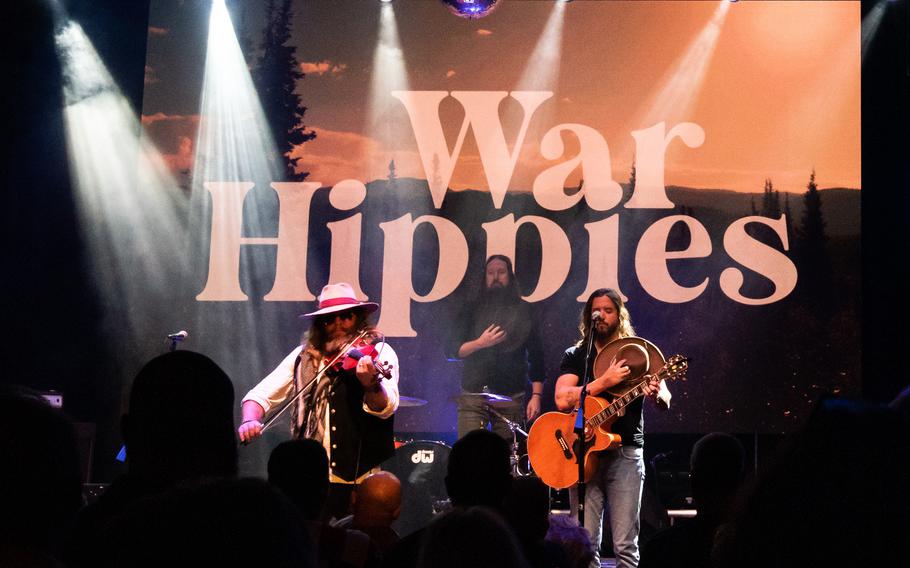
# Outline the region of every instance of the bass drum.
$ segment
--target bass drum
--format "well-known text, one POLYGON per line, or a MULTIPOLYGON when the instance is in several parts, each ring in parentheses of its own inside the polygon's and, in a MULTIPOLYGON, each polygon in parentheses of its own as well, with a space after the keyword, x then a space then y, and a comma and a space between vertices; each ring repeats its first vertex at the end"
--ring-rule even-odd
POLYGON ((400 479, 402 486, 402 499, 401 514, 398 520, 392 525, 402 538, 427 525, 434 515, 446 507, 448 497, 444 482, 448 459, 451 448, 444 443, 432 441, 411 441, 397 448, 394 456, 382 463, 381 469, 393 473, 400 479))

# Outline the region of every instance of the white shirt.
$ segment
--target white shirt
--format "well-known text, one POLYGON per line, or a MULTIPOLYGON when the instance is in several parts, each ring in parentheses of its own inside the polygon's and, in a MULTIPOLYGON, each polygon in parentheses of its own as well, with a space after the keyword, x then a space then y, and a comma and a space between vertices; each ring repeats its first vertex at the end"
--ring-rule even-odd
MULTIPOLYGON (((242 400, 241 405, 249 400, 257 403, 266 413, 285 402, 294 393, 294 365, 303 348, 302 344, 288 354, 275 369, 248 392, 242 400)), ((367 413, 385 419, 393 415, 399 406, 399 363, 397 355, 392 347, 383 341, 375 345, 376 351, 373 357, 373 361, 380 361, 390 367, 390 378, 382 380, 379 384, 386 394, 388 401, 386 407, 379 411, 374 411, 363 401, 363 410, 367 413)), ((327 404, 325 416, 325 434, 321 443, 325 447, 327 455, 331 455, 330 448, 329 408, 327 404)), ((334 482, 345 482, 332 473, 330 468, 330 479, 334 482)))

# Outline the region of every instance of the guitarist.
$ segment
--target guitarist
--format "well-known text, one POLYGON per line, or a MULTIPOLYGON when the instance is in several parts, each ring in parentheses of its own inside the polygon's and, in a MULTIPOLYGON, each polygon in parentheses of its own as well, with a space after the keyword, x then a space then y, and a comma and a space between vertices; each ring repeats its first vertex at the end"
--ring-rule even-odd
MULTIPOLYGON (((585 526, 591 534, 595 549, 595 556, 591 563, 592 568, 600 566, 600 550, 605 499, 609 501, 610 523, 618 568, 630 568, 638 565, 639 557, 638 537, 640 525, 639 514, 645 473, 643 455, 643 397, 625 407, 625 414, 614 421, 611 431, 621 436, 622 445, 616 449, 602 452, 597 470, 586 486, 585 505, 585 526)), ((580 320, 581 339, 565 351, 555 389, 556 404, 559 410, 570 411, 578 405, 585 362, 589 333, 594 333, 594 346, 588 371, 590 377, 587 389, 589 395, 609 397, 604 391, 630 377, 630 370, 624 359, 614 360, 601 376, 593 377, 593 365, 597 353, 613 340, 635 335, 627 308, 616 290, 602 288, 593 292, 585 304, 580 320)), ((671 395, 664 382, 653 379, 645 387, 645 395, 657 403, 660 408, 668 409, 671 395)), ((574 487, 569 491, 573 509, 577 509, 577 493, 574 487)))

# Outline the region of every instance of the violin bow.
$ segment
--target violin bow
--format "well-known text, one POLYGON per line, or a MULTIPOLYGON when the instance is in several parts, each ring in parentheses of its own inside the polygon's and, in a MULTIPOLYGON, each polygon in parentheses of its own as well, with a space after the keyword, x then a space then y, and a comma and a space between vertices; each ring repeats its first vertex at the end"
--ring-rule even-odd
MULTIPOLYGON (((309 391, 323 376, 326 372, 345 357, 350 349, 372 331, 366 328, 346 344, 338 352, 329 362, 322 366, 312 379, 292 397, 287 400, 275 413, 264 422, 261 431, 264 432, 275 423, 275 422, 290 406, 300 399, 300 397, 309 391)), ((293 368, 292 377, 292 381, 296 381, 297 371, 302 356, 298 355, 293 368)))

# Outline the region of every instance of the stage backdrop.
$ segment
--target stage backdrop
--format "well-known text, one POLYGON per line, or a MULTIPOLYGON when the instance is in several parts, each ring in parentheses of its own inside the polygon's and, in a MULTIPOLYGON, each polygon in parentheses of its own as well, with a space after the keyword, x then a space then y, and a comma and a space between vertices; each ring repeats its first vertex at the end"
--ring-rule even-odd
MULTIPOLYGON (((401 394, 428 400, 427 406, 401 409, 394 420, 399 437, 453 436, 461 366, 445 358, 444 345, 459 310, 478 293, 484 258, 498 252, 513 258, 525 301, 532 305, 544 338, 548 405, 562 352, 578 338, 578 313, 589 292, 599 287, 617 287, 627 299, 636 331, 669 354, 682 353, 692 358, 687 380, 669 385, 674 395, 671 412, 646 411, 648 432, 784 432, 795 429, 822 393, 858 394, 860 383, 860 5, 852 2, 505 2, 485 19, 455 18, 440 2, 399 0, 389 5, 361 0, 227 4, 243 63, 219 74, 214 56, 230 56, 230 44, 217 44, 208 2, 152 1, 142 122, 190 203, 182 257, 188 269, 173 280, 162 308, 141 325, 151 349, 138 340, 138 351, 159 349, 161 334, 183 328, 190 333, 184 347, 208 354, 231 375, 239 398, 298 344, 304 327, 297 314, 311 310, 324 283, 343 279, 381 307, 377 322, 401 356, 401 394), (274 157, 249 157, 263 125, 211 103, 214 97, 243 97, 251 84, 277 132, 274 157), (297 125, 274 116, 289 101, 307 109, 297 125), (289 157, 271 169, 230 160, 268 163, 283 152, 289 157), (277 87, 290 76, 297 101, 277 87)), ((255 470, 272 443, 287 435, 284 426, 244 458, 245 466, 255 470)))

